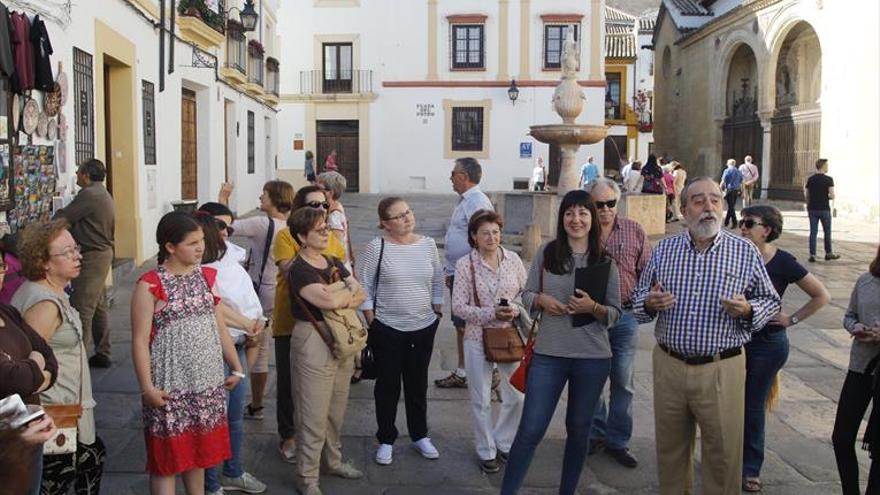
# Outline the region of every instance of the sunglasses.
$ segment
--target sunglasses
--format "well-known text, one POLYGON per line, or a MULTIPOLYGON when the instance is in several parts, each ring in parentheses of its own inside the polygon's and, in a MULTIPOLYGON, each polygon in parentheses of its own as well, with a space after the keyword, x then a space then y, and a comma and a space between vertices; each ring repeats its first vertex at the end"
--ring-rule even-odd
POLYGON ((602 209, 606 207, 610 209, 615 208, 617 203, 617 199, 612 199, 614 200, 602 201, 595 201, 595 206, 597 210, 598 210, 602 209))
POLYGON ((226 231, 228 236, 232 236, 235 230, 224 221, 222 220, 216 219, 216 220, 219 230, 223 231, 224 230, 226 231))
POLYGON ((325 202, 316 201, 312 201, 305 203, 305 205, 306 206, 313 208, 322 208, 328 211, 330 206, 328 202, 324 201, 325 202))
POLYGON ((765 226, 767 224, 760 223, 753 219, 743 219, 739 221, 739 227, 742 228, 751 229, 757 225, 761 226, 765 226))

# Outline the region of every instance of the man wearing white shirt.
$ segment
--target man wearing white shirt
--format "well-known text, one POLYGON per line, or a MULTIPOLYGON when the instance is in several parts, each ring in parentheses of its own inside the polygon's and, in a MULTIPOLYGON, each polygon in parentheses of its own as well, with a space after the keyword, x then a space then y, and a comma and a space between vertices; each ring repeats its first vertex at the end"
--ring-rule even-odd
MULTIPOLYGON (((494 211, 494 207, 488 197, 480 189, 478 185, 481 180, 482 174, 481 166, 476 159, 469 157, 456 159, 450 178, 453 189, 460 197, 459 201, 453 212, 445 237, 445 271, 447 287, 452 290, 456 263, 458 259, 466 255, 472 250, 468 240, 468 223, 471 217, 476 211, 484 209, 494 211)), ((467 382, 464 367, 463 338, 465 327, 465 321, 452 314, 452 320, 456 329, 458 358, 456 370, 446 378, 435 380, 437 386, 443 388, 467 388, 467 382)))
POLYGON ((742 187, 743 208, 750 206, 752 202, 752 196, 757 182, 759 178, 759 171, 756 165, 752 164, 753 160, 751 156, 747 155, 744 159, 744 163, 739 166, 739 170, 742 175, 743 180, 742 187))

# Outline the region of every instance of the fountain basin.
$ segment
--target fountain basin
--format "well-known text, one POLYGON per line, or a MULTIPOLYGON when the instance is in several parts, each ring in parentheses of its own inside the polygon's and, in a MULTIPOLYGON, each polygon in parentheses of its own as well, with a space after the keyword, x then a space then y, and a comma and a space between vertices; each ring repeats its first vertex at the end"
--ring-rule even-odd
POLYGON ((530 126, 530 135, 541 142, 550 144, 569 145, 595 144, 605 139, 607 132, 607 128, 602 125, 568 124, 549 124, 547 125, 540 125, 530 126))

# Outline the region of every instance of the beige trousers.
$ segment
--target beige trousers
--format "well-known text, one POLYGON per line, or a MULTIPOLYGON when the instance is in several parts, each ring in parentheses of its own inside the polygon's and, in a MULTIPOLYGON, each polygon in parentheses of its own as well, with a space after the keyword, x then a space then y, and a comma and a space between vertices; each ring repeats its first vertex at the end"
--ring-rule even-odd
POLYGON ((342 465, 341 432, 349 394, 350 380, 353 370, 353 357, 342 361, 335 359, 327 346, 309 322, 297 322, 292 331, 290 347, 291 376, 294 401, 294 425, 297 444, 296 458, 297 462, 297 487, 317 484, 321 465, 333 469, 342 465))
POLYGON ((745 354, 702 365, 688 365, 666 353, 656 345, 653 354, 654 402, 656 449, 660 495, 693 494, 694 469, 693 464, 696 426, 700 426, 701 442, 703 495, 739 495, 741 491, 745 374, 745 354))

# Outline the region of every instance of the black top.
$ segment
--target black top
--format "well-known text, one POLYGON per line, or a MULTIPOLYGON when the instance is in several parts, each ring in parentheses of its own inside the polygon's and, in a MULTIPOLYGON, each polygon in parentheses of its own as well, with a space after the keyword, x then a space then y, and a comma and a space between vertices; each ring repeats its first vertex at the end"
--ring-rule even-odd
POLYGON ((328 284, 333 281, 346 279, 351 275, 341 261, 332 257, 327 257, 329 263, 327 268, 319 269, 306 262, 301 256, 297 256, 290 266, 287 276, 287 280, 290 292, 291 303, 291 312, 294 318, 299 321, 309 321, 308 315, 304 313, 302 308, 297 299, 302 300, 316 321, 323 321, 323 315, 320 309, 310 303, 302 297, 298 297, 300 292, 304 287, 316 283, 328 284), (338 271, 338 277, 334 276, 333 271, 338 271))
POLYGON ((47 29, 43 20, 38 15, 33 18, 30 33, 30 40, 33 46, 35 78, 34 83, 35 88, 42 91, 50 91, 54 89, 55 80, 52 74, 52 70, 50 56, 53 52, 47 29))
POLYGON ((36 351, 43 355, 46 365, 46 369, 52 377, 50 382, 54 384, 58 371, 58 364, 51 348, 42 337, 25 322, 17 309, 8 305, 0 304, 0 319, 2 323, 0 330, 0 399, 18 393, 26 404, 39 404, 39 398, 36 392, 43 383, 44 378, 37 364, 29 358, 31 352, 36 351))
MULTIPOLYGON (((793 255, 786 251, 778 248, 777 252, 770 261, 765 264, 769 277, 774 287, 781 298, 783 297, 788 285, 798 282, 805 277, 809 273, 797 260, 793 255)), ((768 324, 761 331, 767 330, 774 331, 783 329, 783 327, 777 325, 768 324)))
POLYGON ((834 183, 833 178, 825 174, 817 173, 807 178, 806 187, 809 193, 809 200, 807 206, 807 210, 830 210, 829 197, 829 188, 834 187, 834 183))
POLYGON ((5 5, 0 1, 0 72, 10 79, 14 73, 15 68, 13 59, 12 48, 12 43, 10 33, 12 29, 9 13, 5 5))

